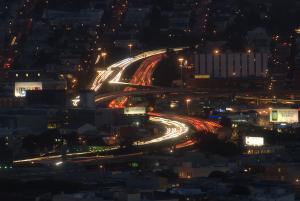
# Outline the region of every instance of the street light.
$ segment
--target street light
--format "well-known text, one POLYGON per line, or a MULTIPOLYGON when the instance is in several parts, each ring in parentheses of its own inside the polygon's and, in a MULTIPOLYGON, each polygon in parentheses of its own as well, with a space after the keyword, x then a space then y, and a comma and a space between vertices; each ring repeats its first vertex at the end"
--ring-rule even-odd
POLYGON ((179 59, 178 57, 179 65, 180 63, 181 77, 181 86, 183 89, 183 64, 184 58, 180 57, 179 59))
POLYGON ((214 51, 214 55, 215 53, 216 55, 220 53, 220 50, 219 49, 215 49, 214 51))
POLYGON ((107 53, 106 52, 102 52, 101 55, 103 58, 104 68, 106 65, 106 59, 107 53))
POLYGON ((189 98, 185 100, 186 102, 187 113, 189 116, 189 107, 191 101, 193 101, 189 98))
POLYGON ((129 44, 128 44, 130 56, 131 58, 131 55, 133 44, 131 43, 129 44))

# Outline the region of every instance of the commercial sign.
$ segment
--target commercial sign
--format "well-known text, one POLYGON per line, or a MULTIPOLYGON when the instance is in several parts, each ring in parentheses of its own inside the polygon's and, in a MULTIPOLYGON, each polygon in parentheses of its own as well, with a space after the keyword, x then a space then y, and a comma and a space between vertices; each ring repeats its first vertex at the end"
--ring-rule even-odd
POLYGON ((297 109, 272 109, 270 112, 270 122, 277 123, 297 123, 299 122, 298 111, 297 109))
POLYGON ((262 137, 254 137, 246 136, 245 139, 245 145, 248 146, 264 146, 264 138, 262 137))
POLYGON ((29 90, 42 90, 42 82, 15 82, 15 96, 18 97, 25 97, 26 95, 26 91, 29 90))
POLYGON ((210 75, 208 74, 198 74, 194 75, 195 79, 210 79, 210 75))
POLYGON ((128 107, 124 108, 124 114, 127 115, 142 115, 146 114, 146 108, 144 107, 128 107))

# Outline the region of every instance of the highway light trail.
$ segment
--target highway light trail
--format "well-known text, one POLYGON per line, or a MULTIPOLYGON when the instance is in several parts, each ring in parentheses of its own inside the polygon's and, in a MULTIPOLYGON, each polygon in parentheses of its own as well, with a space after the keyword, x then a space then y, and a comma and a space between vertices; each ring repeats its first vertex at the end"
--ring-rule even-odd
MULTIPOLYGON (((124 59, 111 65, 106 69, 100 70, 98 71, 95 79, 94 80, 90 89, 96 91, 98 91, 102 87, 104 83, 110 81, 108 82, 112 84, 115 83, 115 84, 120 82, 122 76, 125 71, 132 63, 157 55, 166 53, 168 51, 165 49, 158 49, 160 50, 155 50, 144 52, 134 57, 124 59), (115 75, 112 74, 116 73, 115 74, 115 75)), ((185 48, 174 48, 171 50, 176 51, 180 51, 184 49, 185 48)))
POLYGON ((189 147, 194 145, 195 143, 196 145, 196 140, 188 140, 184 142, 176 145, 175 148, 178 149, 189 147))
MULTIPOLYGON (((120 80, 124 72, 128 66, 135 62, 149 57, 153 57, 143 64, 134 75, 130 83, 141 86, 150 86, 152 83, 152 75, 158 62, 162 59, 163 55, 168 50, 164 49, 159 49, 161 50, 156 50, 142 53, 132 58, 128 58, 120 61, 110 66, 105 70, 99 70, 97 75, 91 86, 91 90, 97 91, 110 79, 109 84, 120 83, 120 80), (114 76, 115 72, 117 74, 114 76)), ((176 119, 173 117, 170 118, 161 116, 157 116, 153 113, 150 118, 151 121, 160 123, 164 125, 166 130, 164 134, 158 138, 152 139, 148 141, 135 142, 139 145, 144 145, 148 144, 157 143, 179 137, 189 132, 189 128, 185 121, 181 121, 182 119, 178 118, 176 119)), ((31 163, 47 161, 58 160, 62 158, 61 154, 51 156, 44 156, 36 157, 28 159, 20 160, 15 160, 13 164, 24 163, 31 163)), ((81 157, 90 154, 96 154, 101 151, 91 151, 89 152, 73 153, 69 153, 65 156, 74 157, 81 157)), ((109 95, 95 99, 95 102, 99 102, 102 100, 112 97, 122 97, 121 92, 116 95, 110 93, 109 95)), ((105 152, 113 150, 119 149, 119 145, 114 147, 110 147, 106 149, 100 152, 105 152)), ((132 87, 127 87, 123 93, 132 91, 132 87)), ((183 50, 183 48, 176 48, 172 51, 178 51, 183 50)), ((145 92, 136 92, 136 94, 150 93, 147 91, 145 92)), ((75 104, 78 104, 77 100, 81 97, 76 97, 75 104)), ((120 104, 124 105, 127 100, 126 99, 120 104)), ((198 122, 193 122, 196 124, 198 122)))
POLYGON ((101 88, 104 83, 105 80, 107 80, 107 78, 114 72, 110 70, 101 70, 103 71, 98 71, 98 74, 94 81, 92 85, 91 90, 97 91, 101 88))
MULTIPOLYGON (((162 135, 156 138, 145 141, 141 140, 134 143, 134 145, 139 146, 154 144, 162 143, 163 142, 181 137, 189 133, 190 132, 189 125, 193 126, 197 131, 210 132, 214 132, 216 129, 221 127, 220 125, 214 122, 202 120, 195 118, 185 116, 168 114, 155 113, 148 113, 150 116, 150 121, 161 124, 165 130, 162 135)), ((109 151, 116 150, 120 148, 119 146, 115 146, 99 151, 82 152, 78 153, 70 153, 65 156, 71 157, 71 161, 77 162, 81 161, 81 162, 93 160, 98 159, 107 159, 112 158, 112 155, 85 156, 85 155, 103 153, 109 151)), ((30 163, 43 162, 48 162, 61 160, 62 156, 60 153, 59 155, 49 156, 34 157, 34 158, 19 160, 15 160, 14 164, 30 163)), ((176 145, 176 148, 182 148, 194 145, 196 141, 190 140, 187 141, 180 144, 176 145)))
POLYGON ((147 113, 151 116, 161 117, 171 119, 191 125, 196 131, 201 132, 199 131, 205 132, 215 133, 216 129, 221 128, 221 127, 222 126, 217 123, 210 121, 202 120, 200 119, 187 116, 178 115, 170 114, 163 114, 151 112, 149 113, 147 113))
MULTIPOLYGON (((108 82, 111 83, 111 84, 120 82, 121 78, 127 67, 131 64, 140 60, 144 59, 157 55, 166 53, 167 50, 165 49, 158 49, 160 50, 155 50, 142 53, 132 58, 130 58, 130 62, 127 65, 119 66, 121 69, 115 77, 108 82)), ((182 50, 182 48, 181 48, 177 48, 172 50, 177 51, 182 50)))
MULTIPOLYGON (((156 143, 158 143, 172 139, 177 138, 188 133, 189 129, 187 125, 183 123, 169 119, 164 118, 160 117, 150 117, 150 121, 162 124, 165 128, 165 131, 162 136, 152 139, 148 141, 139 141, 134 143, 134 145, 139 146, 151 144, 156 143)), ((88 156, 84 157, 82 156, 95 153, 99 153, 99 151, 94 151, 96 152, 90 152, 72 153, 66 154, 66 156, 73 157, 75 157, 75 162, 87 162, 91 160, 92 159, 106 159, 113 158, 112 155, 94 156, 88 156)), ((14 164, 31 163, 50 161, 54 161, 61 160, 62 156, 60 153, 59 155, 49 156, 34 157, 34 158, 19 160, 14 161, 14 164)), ((117 146, 113 146, 115 147, 110 147, 101 151, 101 152, 105 152, 119 149, 121 147, 117 146)))
MULTIPOLYGON (((152 116, 151 115, 150 120, 150 121, 161 124, 164 126, 165 130, 162 135, 162 136, 146 141, 139 141, 134 143, 134 145, 143 146, 143 145, 154 144, 160 143, 166 141, 180 137, 186 134, 188 134, 189 130, 189 127, 184 123, 178 121, 162 117, 152 116)), ((78 153, 72 153, 66 154, 66 156, 74 158, 72 160, 87 160, 94 158, 103 159, 108 158, 112 158, 111 155, 107 156, 105 155, 101 156, 88 156, 84 157, 85 155, 103 153, 109 151, 116 150, 120 148, 119 146, 115 146, 99 151, 82 152, 78 153)), ((13 164, 32 163, 51 161, 56 161, 61 160, 62 156, 61 154, 57 154, 59 155, 49 156, 43 156, 20 160, 15 160, 13 164)))
MULTIPOLYGON (((60 153, 59 155, 49 156, 44 156, 36 157, 28 159, 18 160, 13 161, 14 164, 25 163, 32 163, 46 161, 50 160, 61 159, 62 157, 62 155, 60 153)), ((95 151, 84 152, 74 153, 70 153, 66 154, 66 156, 71 157, 76 157, 83 156, 88 154, 104 152, 110 151, 114 150, 119 149, 119 146, 112 146, 114 147, 109 147, 100 151, 99 150, 95 151)))
MULTIPOLYGON (((158 63, 162 59, 164 54, 160 54, 151 57, 147 59, 142 63, 134 74, 130 82, 130 84, 136 85, 139 86, 151 86, 152 84, 152 76, 155 70, 158 63)), ((128 98, 126 97, 121 97, 118 99, 112 100, 109 105, 109 108, 124 108, 126 103, 128 100, 128 98)), ((127 87, 122 91, 132 91, 136 89, 131 87, 127 87)))
POLYGON ((152 76, 159 61, 161 61, 163 57, 163 54, 158 54, 160 55, 153 56, 147 59, 142 63, 133 76, 130 82, 132 84, 144 86, 151 86, 152 84, 152 76))
POLYGON ((95 101, 97 103, 110 100, 124 96, 143 95, 150 94, 154 94, 173 93, 193 93, 189 90, 182 89, 172 88, 174 89, 170 88, 171 89, 165 88, 167 89, 145 89, 134 91, 125 91, 110 93, 100 95, 96 96, 95 101))
POLYGON ((173 120, 160 117, 150 117, 150 121, 162 124, 165 128, 165 133, 160 137, 146 141, 139 141, 134 144, 139 146, 144 145, 156 143, 158 143, 172 139, 177 138, 183 135, 188 134, 189 130, 189 128, 186 124, 173 120))
POLYGON ((91 89, 91 90, 98 91, 102 86, 115 71, 119 68, 121 68, 125 66, 129 66, 132 62, 133 58, 127 58, 125 59, 124 59, 111 65, 106 69, 100 70, 96 72, 98 73, 93 83, 91 89))
POLYGON ((96 72, 98 73, 92 84, 91 89, 92 90, 97 91, 102 87, 105 82, 107 82, 110 77, 114 72, 118 72, 117 73, 109 82, 110 83, 118 83, 127 67, 131 65, 133 63, 146 58, 159 54, 164 53, 167 51, 165 49, 161 49, 159 50, 155 50, 142 53, 136 56, 131 58, 127 58, 120 61, 111 65, 106 69, 98 71, 96 72))

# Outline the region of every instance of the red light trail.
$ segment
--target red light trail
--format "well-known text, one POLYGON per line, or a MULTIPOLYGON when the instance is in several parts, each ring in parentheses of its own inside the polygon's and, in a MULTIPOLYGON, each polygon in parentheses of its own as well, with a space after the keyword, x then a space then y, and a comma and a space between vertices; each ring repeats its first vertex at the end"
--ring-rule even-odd
MULTIPOLYGON (((157 66, 158 62, 160 62, 164 55, 165 54, 160 54, 151 57, 145 60, 139 67, 133 76, 130 82, 130 84, 138 85, 143 86, 151 86, 152 84, 152 76, 157 66)), ((116 99, 110 102, 109 107, 110 108, 124 108, 128 100, 128 97, 121 97, 120 99, 116 99)), ((127 87, 123 90, 126 92, 127 91, 133 91, 136 89, 131 87, 127 87)))

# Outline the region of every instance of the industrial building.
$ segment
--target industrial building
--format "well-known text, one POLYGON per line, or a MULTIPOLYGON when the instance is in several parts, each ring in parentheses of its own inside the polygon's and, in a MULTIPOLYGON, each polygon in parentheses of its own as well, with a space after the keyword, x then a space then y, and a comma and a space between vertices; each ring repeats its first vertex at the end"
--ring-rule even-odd
POLYGON ((226 53, 222 54, 218 52, 214 52, 214 54, 199 54, 195 55, 194 59, 195 67, 195 78, 199 77, 212 78, 239 78, 260 77, 266 77, 268 70, 268 53, 226 53))

